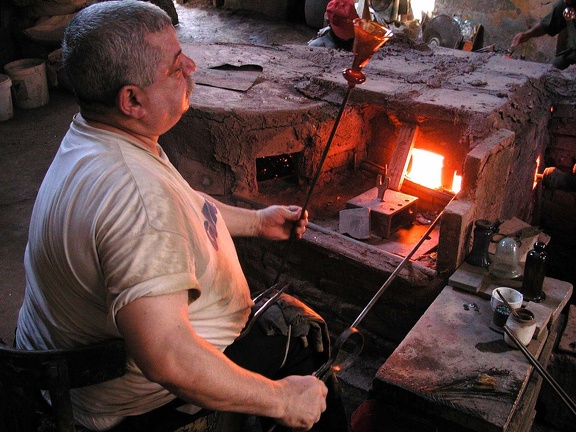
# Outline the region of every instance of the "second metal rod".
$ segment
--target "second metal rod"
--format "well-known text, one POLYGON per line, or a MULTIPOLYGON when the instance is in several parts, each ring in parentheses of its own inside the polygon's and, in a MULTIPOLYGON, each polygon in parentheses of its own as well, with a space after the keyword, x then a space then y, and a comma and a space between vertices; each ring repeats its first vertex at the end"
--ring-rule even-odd
POLYGON ((457 195, 454 195, 443 210, 436 217, 424 234, 412 249, 395 269, 384 283, 352 324, 351 327, 355 329, 364 318, 399 273, 408 262, 412 256, 419 248, 428 237, 440 220, 447 206, 455 199, 457 195))

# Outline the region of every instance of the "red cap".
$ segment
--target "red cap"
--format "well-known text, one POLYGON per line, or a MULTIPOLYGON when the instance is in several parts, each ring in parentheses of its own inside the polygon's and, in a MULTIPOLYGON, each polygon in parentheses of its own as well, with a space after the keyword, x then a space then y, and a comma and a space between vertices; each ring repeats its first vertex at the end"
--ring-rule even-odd
POLYGON ((326 7, 326 14, 331 28, 337 37, 343 40, 348 40, 354 38, 355 35, 354 30, 353 20, 359 17, 355 8, 355 4, 353 0, 331 0, 326 7))

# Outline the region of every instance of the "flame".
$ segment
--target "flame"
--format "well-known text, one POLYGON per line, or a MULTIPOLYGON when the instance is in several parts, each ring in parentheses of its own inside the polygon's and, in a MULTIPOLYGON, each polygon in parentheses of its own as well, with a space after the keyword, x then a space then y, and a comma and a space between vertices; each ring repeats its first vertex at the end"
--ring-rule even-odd
POLYGON ((460 192, 462 184, 462 176, 457 174, 459 173, 456 170, 454 173, 452 186, 451 189, 455 194, 458 194, 460 192))
POLYGON ((412 181, 426 187, 433 189, 439 189, 442 185, 442 172, 444 157, 429 151, 414 148, 411 153, 411 167, 406 176, 412 181))
POLYGON ((537 188, 539 179, 541 178, 541 175, 539 174, 540 170, 540 166, 541 162, 540 157, 539 155, 536 160, 536 165, 535 172, 532 189, 534 190, 537 188))

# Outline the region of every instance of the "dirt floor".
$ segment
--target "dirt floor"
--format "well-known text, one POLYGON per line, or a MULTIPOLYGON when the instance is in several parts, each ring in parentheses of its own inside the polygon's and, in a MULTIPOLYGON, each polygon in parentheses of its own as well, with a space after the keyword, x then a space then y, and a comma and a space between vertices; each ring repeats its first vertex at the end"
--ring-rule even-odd
POLYGON ((182 0, 178 0, 175 5, 180 21, 176 29, 181 42, 213 42, 246 43, 258 45, 285 44, 304 44, 316 35, 317 30, 306 25, 302 13, 295 12, 291 21, 281 21, 249 12, 217 8, 212 6, 212 0, 187 0, 184 4, 182 0))

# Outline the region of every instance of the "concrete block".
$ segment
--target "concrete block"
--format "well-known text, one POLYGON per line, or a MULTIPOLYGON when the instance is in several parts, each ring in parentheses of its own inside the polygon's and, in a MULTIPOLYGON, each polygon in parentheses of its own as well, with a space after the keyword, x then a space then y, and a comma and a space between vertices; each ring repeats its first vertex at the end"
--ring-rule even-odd
POLYGON ((445 209, 440 225, 439 243, 445 245, 438 250, 437 261, 437 269, 440 274, 449 274, 455 271, 458 266, 464 261, 465 256, 468 252, 469 235, 468 233, 476 216, 474 212, 474 206, 472 202, 465 199, 457 199, 449 204, 445 209))
MULTIPOLYGON (((472 151, 466 156, 464 172, 466 172, 463 187, 465 189, 480 189, 484 186, 490 185, 479 184, 481 178, 485 179, 484 182, 498 177, 503 183, 506 179, 502 177, 503 173, 501 164, 496 164, 499 160, 496 155, 503 152, 512 153, 511 148, 514 142, 515 137, 515 133, 511 131, 503 129, 495 132, 483 141, 476 145, 472 151), (491 169, 494 174, 493 176, 484 175, 487 169, 491 169)), ((490 190, 496 187, 501 187, 502 183, 494 182, 494 186, 490 190)))
POLYGON ((464 262, 450 277, 448 281, 448 285, 474 293, 477 293, 481 287, 484 279, 488 274, 488 268, 476 267, 464 262))
POLYGON ((353 238, 362 240, 370 238, 371 232, 370 214, 371 212, 369 208, 353 208, 339 211, 339 232, 342 234, 348 234, 353 238))

